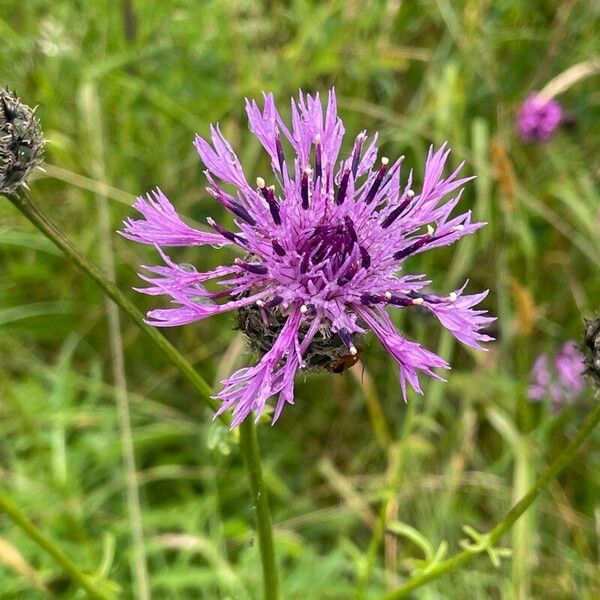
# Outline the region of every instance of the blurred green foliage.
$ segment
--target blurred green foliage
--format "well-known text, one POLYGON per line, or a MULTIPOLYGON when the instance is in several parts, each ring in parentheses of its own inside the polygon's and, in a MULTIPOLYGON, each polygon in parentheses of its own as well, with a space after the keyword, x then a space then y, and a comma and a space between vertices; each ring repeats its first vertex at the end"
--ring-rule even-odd
MULTIPOLYGON (((597 52, 600 12, 592 1, 444 0, 418 2, 318 0, 97 1, 3 0, 0 15, 0 79, 37 109, 47 136, 48 173, 31 184, 39 204, 97 261, 100 241, 94 197, 109 203, 114 231, 130 210, 132 197, 159 185, 182 213, 202 222, 209 215, 226 218, 204 192, 203 170, 191 143, 195 132, 205 135, 211 122, 220 121, 251 177, 268 171, 268 161, 246 129, 243 100, 271 90, 284 108, 294 93, 336 87, 347 132, 380 130, 384 155, 405 155, 419 182, 428 145, 449 140, 455 165, 463 159, 478 179, 467 187, 462 201, 490 225, 472 238, 414 259, 410 269, 430 274, 438 290, 447 292, 470 278, 469 289, 491 288, 486 307, 499 316, 497 340, 484 355, 455 346, 429 319, 397 320, 407 334, 449 358, 454 367, 447 384, 427 384, 425 396, 401 403, 394 365, 374 342, 367 345, 355 377, 318 374, 297 382, 297 405, 286 410, 276 427, 259 429, 273 512, 284 599, 346 599, 363 579, 367 598, 376 598, 445 542, 456 549, 464 523, 483 531, 493 525, 575 430, 594 398, 590 389, 580 403, 553 415, 545 405, 530 405, 524 396, 534 356, 580 336, 582 317, 597 311, 600 294, 600 97, 597 77, 577 84, 559 99, 578 122, 544 146, 524 145, 514 133, 514 115, 520 101, 561 71, 597 52), (392 530, 375 549, 373 571, 366 576, 366 554, 380 502, 392 483, 388 515, 392 530)), ((2 203, 0 227, 0 476, 21 508, 89 572, 105 571, 133 598, 131 546, 103 295, 6 203, 2 203)), ((151 589, 155 598, 259 598, 260 575, 246 475, 237 450, 237 437, 214 422, 188 387, 129 323, 124 322, 124 343, 151 589)), ((484 559, 417 592, 417 598, 599 598, 600 457, 598 432, 578 458, 505 540, 515 554, 497 570, 484 559)), ((43 598, 40 581, 60 599, 77 593, 45 554, 0 515, 0 598, 43 598), (16 549, 33 571, 15 568, 16 549)), ((222 316, 165 333, 214 385, 236 365, 248 360, 231 316, 222 316)), ((136 269, 157 259, 155 252, 113 236, 120 287, 137 286, 136 269)), ((224 251, 191 248, 173 254, 203 269, 232 258, 224 251)), ((157 300, 130 292, 141 309, 153 308, 157 300)))

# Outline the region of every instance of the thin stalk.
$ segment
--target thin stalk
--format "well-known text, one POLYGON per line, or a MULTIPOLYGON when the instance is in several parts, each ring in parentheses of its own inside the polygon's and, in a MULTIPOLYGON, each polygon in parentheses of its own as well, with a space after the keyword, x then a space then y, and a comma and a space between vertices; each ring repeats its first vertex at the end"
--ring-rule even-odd
POLYGON ((567 464, 572 461, 580 447, 600 421, 600 403, 596 403, 595 408, 586 419, 575 437, 552 462, 545 470, 537 481, 530 487, 528 492, 518 501, 498 524, 484 536, 486 544, 468 548, 431 568, 412 577, 403 585, 395 590, 382 596, 381 600, 395 600, 403 597, 409 592, 419 588, 427 583, 453 571, 468 561, 473 557, 493 547, 501 538, 526 511, 548 485, 567 464))
MULTIPOLYGON (((21 188, 17 192, 5 195, 25 217, 30 221, 68 257, 84 272, 92 278, 115 303, 123 310, 138 327, 162 352, 170 363, 174 365, 180 372, 192 385, 200 395, 203 400, 213 411, 217 409, 217 404, 211 397, 212 389, 204 379, 178 350, 160 333, 155 329, 146 324, 143 315, 131 301, 111 282, 104 275, 37 207, 32 201, 28 193, 21 188)), ((220 415, 222 422, 229 425, 230 419, 227 415, 220 415)))
POLYGON ((391 491, 381 503, 377 520, 374 525, 370 541, 367 550, 363 571, 358 582, 356 592, 356 600, 364 600, 368 585, 371 578, 380 545, 383 539, 386 526, 388 513, 392 496, 391 491))
POLYGON ((127 42, 131 44, 135 42, 137 35, 137 19, 132 0, 121 0, 121 6, 123 29, 124 36, 127 42))
POLYGON ((90 598, 97 600, 112 600, 114 596, 96 588, 92 577, 84 573, 57 545, 32 523, 13 501, 0 490, 0 509, 33 540, 42 548, 51 555, 54 559, 63 569, 73 581, 86 591, 90 598))
MULTIPOLYGON (((121 450, 125 480, 125 488, 134 563, 133 576, 137 600, 150 600, 151 596, 146 557, 138 476, 136 466, 130 408, 127 384, 120 317, 118 306, 105 296, 112 375, 114 381, 121 450)), ((94 82, 87 82, 80 88, 79 103, 89 140, 94 140, 89 145, 89 168, 96 180, 106 181, 106 175, 102 113, 98 98, 99 94, 94 82)), ((103 272, 111 283, 116 283, 116 273, 110 223, 110 213, 106 196, 99 193, 95 195, 98 216, 97 223, 100 245, 100 260, 103 272)))
POLYGON ((365 598, 370 580, 375 566, 376 558, 386 530, 391 503, 396 495, 401 482, 406 456, 405 445, 412 428, 415 406, 414 402, 408 405, 399 441, 388 449, 389 473, 387 487, 385 495, 381 503, 378 518, 373 529, 365 559, 364 568, 357 585, 356 600, 361 600, 365 598))
MULTIPOLYGON (((512 532, 512 580, 510 584, 511 588, 511 597, 515 600, 526 600, 531 597, 530 592, 532 565, 535 548, 533 542, 535 538, 533 521, 534 515, 534 509, 532 509, 517 522, 512 532)), ((525 441, 522 437, 516 447, 514 470, 513 501, 518 500, 527 491, 527 487, 531 482, 532 477, 531 452, 525 441)))
POLYGON ((255 424, 252 418, 246 418, 239 427, 241 452, 246 462, 248 471, 256 514, 257 529, 263 574, 264 600, 277 600, 279 596, 279 586, 273 539, 273 535, 267 491, 263 484, 260 454, 255 424))
POLYGON ((125 487, 131 537, 132 537, 134 569, 134 577, 138 600, 149 600, 151 597, 146 558, 138 475, 136 464, 127 384, 119 314, 117 306, 106 298, 110 346, 112 358, 111 364, 115 390, 119 427, 120 441, 125 479, 125 487))

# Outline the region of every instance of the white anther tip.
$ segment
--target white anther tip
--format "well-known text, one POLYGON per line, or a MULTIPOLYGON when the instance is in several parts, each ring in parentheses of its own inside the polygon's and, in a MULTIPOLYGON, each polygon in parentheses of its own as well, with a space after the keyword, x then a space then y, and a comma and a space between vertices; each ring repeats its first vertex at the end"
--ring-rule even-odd
POLYGON ((350 345, 349 351, 352 356, 356 356, 358 353, 358 352, 357 348, 353 345, 351 347, 350 345))
POLYGON ((423 298, 418 297, 413 299, 412 302, 413 305, 422 305, 424 301, 423 298))
POLYGON ((435 230, 433 226, 432 225, 428 225, 427 228, 427 233, 430 237, 431 236, 434 234, 435 230))
POLYGON ((448 296, 448 300, 451 302, 455 302, 457 298, 457 296, 456 292, 451 292, 448 296))
POLYGON ((461 224, 460 224, 454 227, 455 232, 456 231, 461 231, 465 229, 465 226, 461 224))
POLYGON ((412 198, 416 195, 415 194, 414 190, 410 189, 409 188, 406 192, 407 197, 412 198))
POLYGON ((211 217, 207 217, 206 221, 210 226, 214 226, 215 224, 215 222, 213 218, 211 217))
POLYGON ((385 299, 388 301, 390 301, 392 299, 392 295, 391 292, 387 291, 384 294, 385 299))
POLYGON ((300 308, 300 310, 301 314, 305 315, 308 311, 308 307, 304 304, 302 304, 300 308))
POLYGON ((257 177, 256 180, 256 184, 258 188, 264 188, 266 184, 265 180, 261 177, 257 177))
POLYGON ((259 299, 254 303, 259 307, 264 307, 265 303, 263 300, 259 299))
POLYGON ((315 136, 314 141, 317 145, 318 144, 321 142, 321 137, 320 133, 318 133, 315 136))
POLYGON ((383 166, 387 166, 389 163, 389 158, 384 156, 384 157, 381 158, 381 163, 383 166))

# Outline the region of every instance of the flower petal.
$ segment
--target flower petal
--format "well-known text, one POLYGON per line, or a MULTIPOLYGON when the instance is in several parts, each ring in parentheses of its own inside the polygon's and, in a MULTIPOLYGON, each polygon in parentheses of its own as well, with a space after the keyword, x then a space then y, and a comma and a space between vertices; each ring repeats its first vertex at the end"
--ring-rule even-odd
POLYGON ((129 218, 124 221, 124 230, 118 233, 127 238, 140 243, 164 246, 178 246, 209 245, 220 247, 231 243, 220 235, 196 229, 184 223, 179 216, 171 203, 159 188, 149 194, 144 198, 139 196, 133 206, 145 218, 137 220, 129 218))

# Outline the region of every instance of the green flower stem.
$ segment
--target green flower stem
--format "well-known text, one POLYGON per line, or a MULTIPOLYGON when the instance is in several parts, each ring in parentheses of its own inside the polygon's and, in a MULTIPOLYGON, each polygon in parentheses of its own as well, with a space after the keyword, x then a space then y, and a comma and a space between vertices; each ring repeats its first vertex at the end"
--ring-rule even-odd
MULTIPOLYGON (((84 272, 92 278, 115 303, 125 312, 138 327, 162 352, 165 356, 193 386, 200 394, 202 398, 212 410, 216 410, 217 404, 211 397, 212 390, 210 386, 176 348, 160 333, 156 329, 146 324, 143 315, 129 299, 93 264, 89 260, 37 207, 25 191, 20 190, 6 196, 25 216, 31 222, 84 272)), ((221 419, 224 423, 229 424, 230 418, 222 414, 221 419)))
POLYGON ((580 447, 600 421, 600 401, 588 416, 575 437, 562 451, 545 470, 540 477, 531 487, 527 493, 518 501, 498 524, 484 536, 486 544, 468 548, 431 568, 424 571, 412 577, 402 586, 384 595, 381 600, 395 600, 403 597, 409 592, 456 569, 468 561, 474 556, 493 547, 512 526, 525 512, 547 486, 568 463, 572 461, 580 447))
POLYGON ((258 537, 263 573, 264 600, 277 600, 279 596, 279 589, 271 520, 267 491, 263 484, 260 454, 255 424, 252 418, 246 418, 239 427, 241 451, 247 465, 256 514, 258 537))
MULTIPOLYGON (((167 358, 195 388, 210 407, 216 411, 217 404, 211 397, 211 388, 201 376, 170 342, 155 329, 146 324, 143 316, 138 310, 114 284, 106 278, 104 274, 86 258, 34 204, 25 192, 18 192, 7 196, 12 203, 48 238, 71 259, 77 264, 80 269, 94 279, 105 292, 159 348, 167 358)), ((240 426, 240 437, 241 449, 248 466, 251 488, 256 506, 258 536, 264 577, 265 600, 275 600, 279 597, 278 583, 269 506, 266 490, 263 485, 260 454, 254 421, 249 417, 240 426)), ((225 414, 220 416, 221 421, 229 426, 231 418, 225 414)))
POLYGON ((34 541, 54 558, 56 562, 60 565, 73 581, 86 591, 89 596, 95 600, 112 600, 114 595, 98 590, 95 585, 93 577, 86 574, 79 569, 71 560, 52 540, 47 537, 32 523, 12 500, 0 490, 0 509, 34 541))

